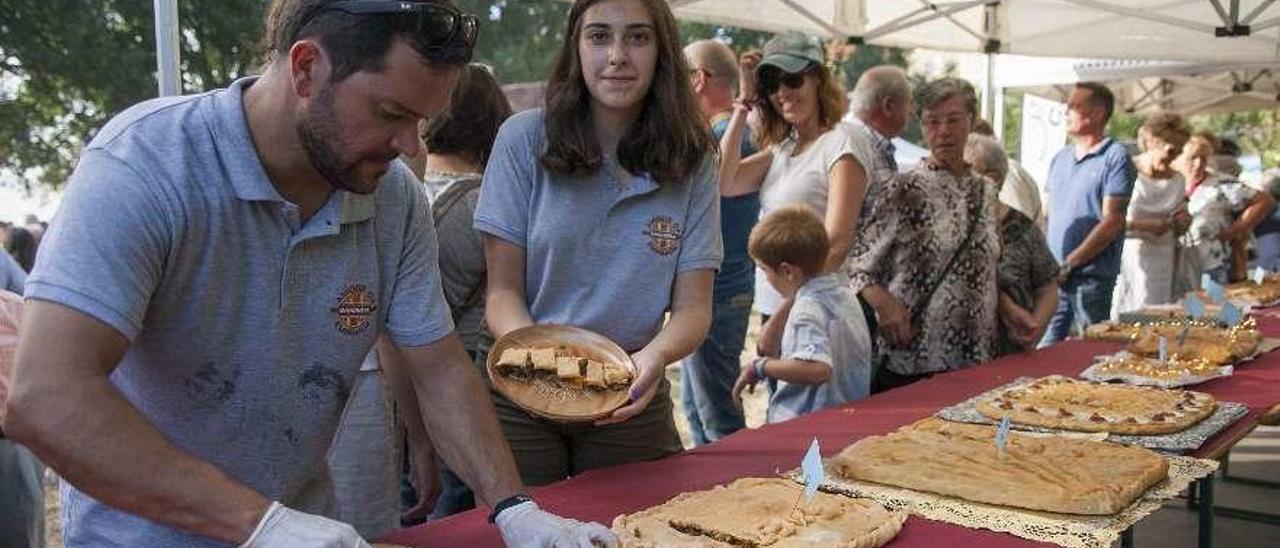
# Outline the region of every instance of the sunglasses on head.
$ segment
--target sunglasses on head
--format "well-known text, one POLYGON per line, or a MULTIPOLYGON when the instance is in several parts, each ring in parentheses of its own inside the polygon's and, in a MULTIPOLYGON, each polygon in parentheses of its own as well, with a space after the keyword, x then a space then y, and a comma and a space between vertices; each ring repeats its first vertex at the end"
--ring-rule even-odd
POLYGON ((782 84, 791 89, 797 89, 803 86, 805 80, 805 76, 814 68, 811 66, 795 73, 788 73, 776 68, 768 69, 763 71, 759 74, 757 86, 759 93, 763 96, 771 95, 777 91, 782 84))
POLYGON ((478 18, 474 15, 462 13, 446 5, 418 2, 382 0, 350 0, 329 3, 318 7, 304 19, 298 27, 300 33, 313 18, 327 11, 339 11, 353 15, 386 15, 412 18, 414 26, 426 46, 431 49, 442 49, 452 45, 459 37, 465 46, 465 57, 469 62, 478 33, 478 18))

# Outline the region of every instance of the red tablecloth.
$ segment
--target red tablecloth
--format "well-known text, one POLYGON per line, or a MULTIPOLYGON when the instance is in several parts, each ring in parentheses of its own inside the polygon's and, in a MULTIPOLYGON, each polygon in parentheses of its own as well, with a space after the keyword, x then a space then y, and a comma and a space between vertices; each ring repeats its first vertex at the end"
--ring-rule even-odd
MULTIPOLYGON (((887 432, 1020 376, 1059 374, 1075 376, 1091 363, 1095 355, 1118 350, 1122 344, 1071 340, 1033 353, 1011 356, 957 372, 948 373, 839 408, 819 412, 783 423, 742 431, 720 441, 661 460, 595 470, 533 491, 541 506, 562 515, 609 524, 616 516, 660 504, 678 493, 709 488, 746 476, 766 476, 797 467, 812 438, 817 437, 827 457, 863 437, 887 432)), ((1235 375, 1195 386, 1223 401, 1241 402, 1250 408, 1250 414, 1213 438, 1191 455, 1212 455, 1253 427, 1259 413, 1280 402, 1280 351, 1236 367, 1235 375)), ((502 547, 496 529, 486 522, 487 509, 480 509, 395 533, 384 541, 419 547, 433 546, 502 547)), ((971 529, 912 517, 892 544, 895 548, 945 546, 1021 547, 1048 546, 1001 533, 971 529)), ((1280 319, 1260 318, 1261 331, 1270 336, 1280 335, 1280 319)))

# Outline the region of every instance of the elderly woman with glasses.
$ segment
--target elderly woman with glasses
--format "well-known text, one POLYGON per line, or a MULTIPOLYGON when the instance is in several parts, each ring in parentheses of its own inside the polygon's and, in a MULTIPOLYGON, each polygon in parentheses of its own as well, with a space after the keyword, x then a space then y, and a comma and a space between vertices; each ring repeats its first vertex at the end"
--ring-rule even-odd
MULTIPOLYGON (((996 207, 1001 245, 997 274, 997 285, 1000 291, 998 309, 1001 326, 998 335, 996 352, 1001 355, 1031 349, 1038 343, 1057 305, 1057 282, 1058 266, 1047 245, 1044 235, 1031 219, 1017 210, 998 201, 996 207)), ((977 173, 987 178, 999 195, 1009 170, 1009 161, 1000 144, 992 138, 975 133, 969 135, 963 157, 977 173)))
POLYGON ((892 178, 883 188, 874 211, 852 249, 848 268, 851 284, 876 311, 880 333, 874 391, 882 391, 914 382, 935 373, 989 360, 994 354, 997 300, 996 274, 1000 248, 996 210, 996 188, 972 170, 962 154, 976 116, 977 100, 973 87, 962 79, 946 78, 928 83, 919 90, 916 102, 930 156, 910 171, 892 178))
MULTIPOLYGON (((840 80, 825 66, 822 46, 798 34, 789 33, 773 38, 762 51, 743 54, 742 69, 747 81, 721 143, 720 193, 731 196, 760 190, 761 217, 781 207, 800 204, 811 208, 822 218, 829 237, 829 249, 822 273, 838 272, 854 242, 868 180, 865 166, 871 165, 873 151, 870 144, 848 124, 840 122, 848 106, 840 80), (739 148, 749 110, 759 109, 760 128, 756 135, 761 151, 743 160, 739 148)), ((763 355, 776 355, 790 305, 766 281, 762 270, 756 269, 755 303, 766 319, 757 350, 763 355)))

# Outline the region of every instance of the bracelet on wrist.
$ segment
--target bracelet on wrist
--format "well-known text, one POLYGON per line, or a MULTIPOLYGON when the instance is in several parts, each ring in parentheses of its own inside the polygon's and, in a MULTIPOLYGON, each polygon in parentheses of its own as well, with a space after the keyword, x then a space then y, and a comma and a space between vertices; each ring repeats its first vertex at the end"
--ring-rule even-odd
POLYGON ((767 362, 769 358, 767 357, 760 357, 753 361, 753 368, 755 376, 758 380, 764 380, 768 378, 765 368, 767 362))

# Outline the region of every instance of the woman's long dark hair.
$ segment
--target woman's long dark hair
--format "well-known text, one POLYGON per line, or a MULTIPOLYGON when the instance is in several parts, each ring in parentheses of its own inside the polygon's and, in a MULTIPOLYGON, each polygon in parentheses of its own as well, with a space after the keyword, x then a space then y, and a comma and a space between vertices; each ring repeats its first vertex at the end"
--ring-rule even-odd
POLYGON ((496 78, 483 66, 472 64, 464 68, 457 84, 452 93, 449 108, 444 112, 431 118, 426 122, 422 136, 428 152, 434 154, 459 156, 482 167, 486 165, 499 127, 512 113, 512 108, 496 78))
MULTIPOLYGON (((641 113, 618 143, 617 155, 620 165, 631 173, 647 173, 661 184, 677 183, 689 177, 713 149, 714 143, 694 98, 675 20, 666 2, 661 0, 639 0, 647 9, 654 23, 658 58, 651 87, 645 98, 641 113)), ((577 0, 570 11, 565 38, 549 79, 546 94, 546 115, 547 148, 540 161, 551 172, 562 175, 581 176, 596 172, 602 167, 602 155, 591 120, 589 91, 586 86, 578 52, 581 18, 585 11, 602 0, 577 0)))

